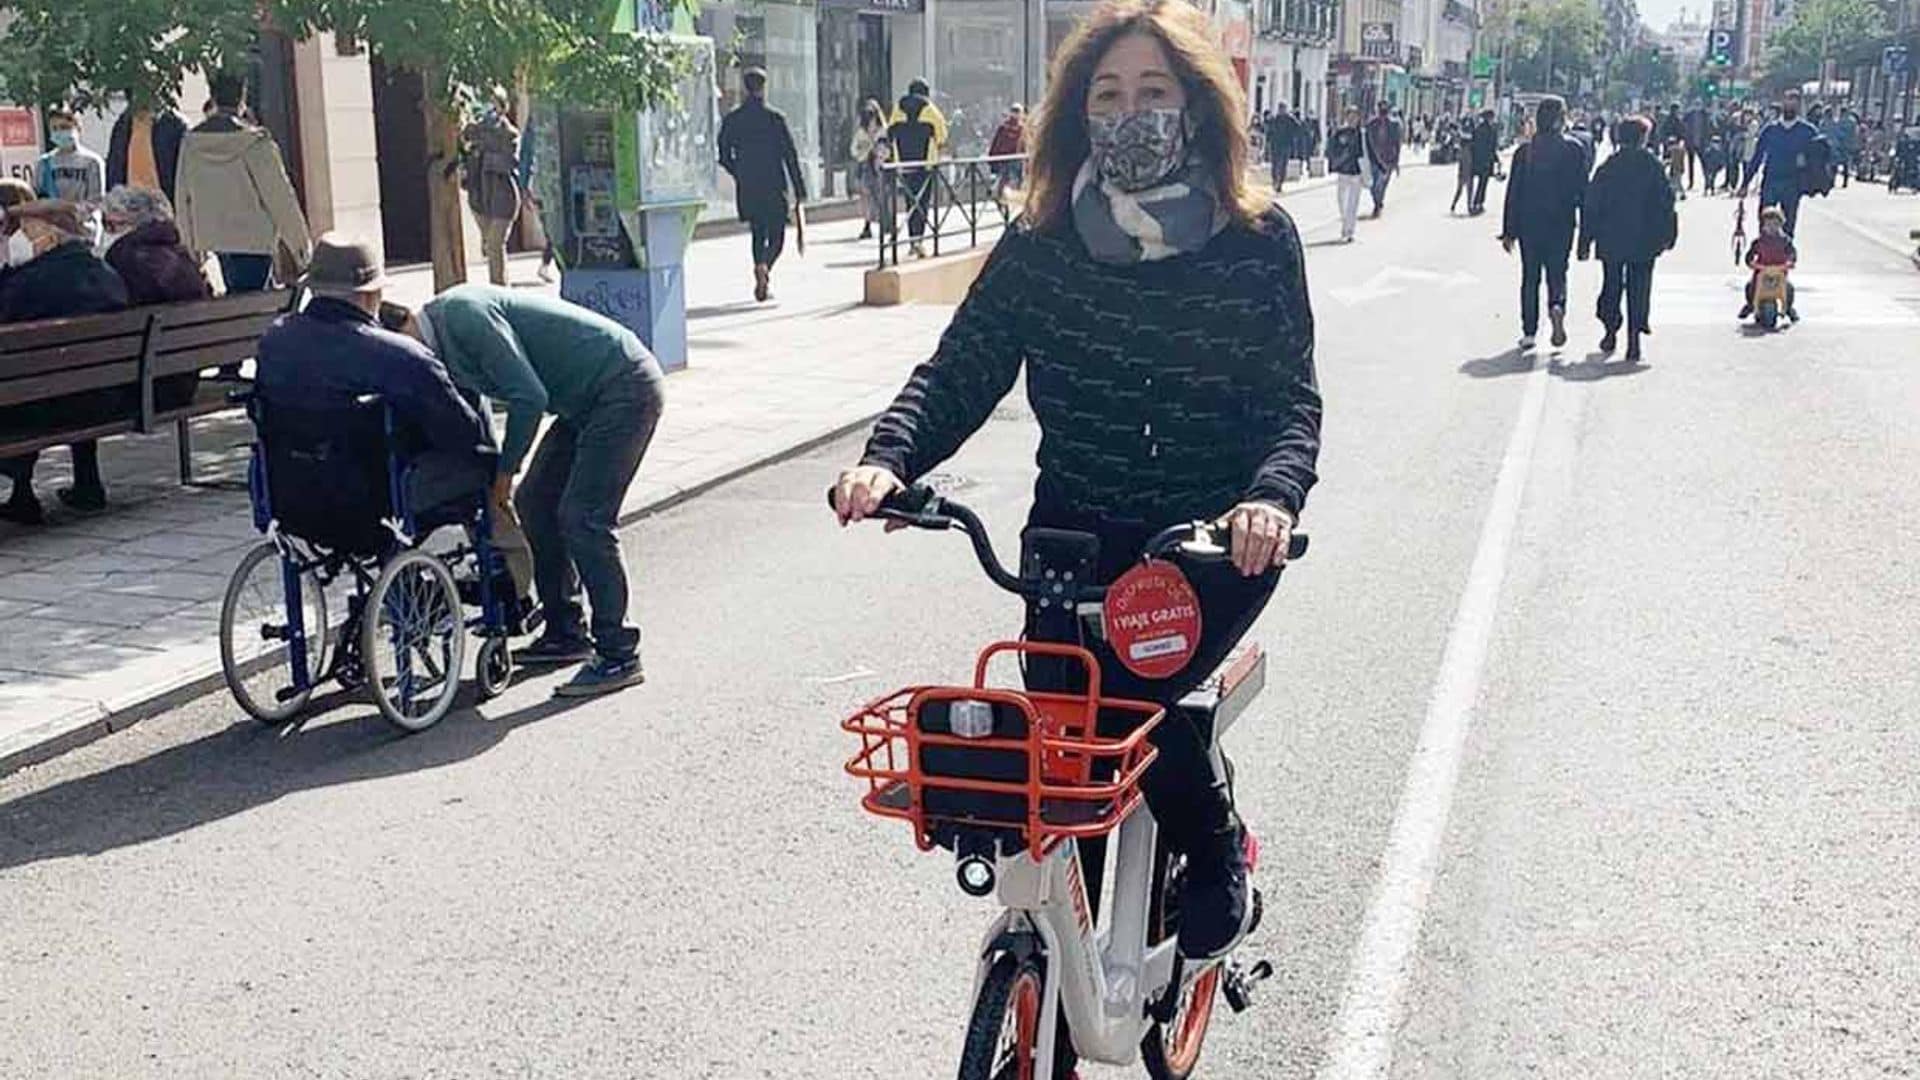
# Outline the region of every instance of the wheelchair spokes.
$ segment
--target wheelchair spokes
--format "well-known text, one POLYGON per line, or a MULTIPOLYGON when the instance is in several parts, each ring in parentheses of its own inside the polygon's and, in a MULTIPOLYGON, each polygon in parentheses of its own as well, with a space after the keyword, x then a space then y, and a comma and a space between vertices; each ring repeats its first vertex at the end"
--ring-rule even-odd
POLYGON ((465 635, 458 588, 443 562, 418 550, 405 552, 384 566, 365 607, 361 654, 378 707, 390 721, 406 730, 421 730, 437 722, 450 707, 457 692, 465 635))
POLYGON ((296 559, 286 559, 276 543, 264 542, 247 553, 231 579, 222 606, 220 629, 221 660, 226 679, 242 709, 264 723, 279 723, 291 718, 303 707, 326 668, 330 633, 324 584, 314 568, 296 559), (298 605, 288 602, 295 590, 302 600, 298 605))

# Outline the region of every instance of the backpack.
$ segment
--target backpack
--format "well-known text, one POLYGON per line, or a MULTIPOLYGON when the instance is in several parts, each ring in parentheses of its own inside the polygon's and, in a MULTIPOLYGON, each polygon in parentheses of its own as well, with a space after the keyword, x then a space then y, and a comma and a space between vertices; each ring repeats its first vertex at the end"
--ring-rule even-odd
POLYGON ((1799 187, 1803 196, 1814 195, 1827 196, 1833 190, 1835 175, 1835 156, 1832 144, 1824 135, 1816 135, 1808 144, 1799 161, 1799 187))

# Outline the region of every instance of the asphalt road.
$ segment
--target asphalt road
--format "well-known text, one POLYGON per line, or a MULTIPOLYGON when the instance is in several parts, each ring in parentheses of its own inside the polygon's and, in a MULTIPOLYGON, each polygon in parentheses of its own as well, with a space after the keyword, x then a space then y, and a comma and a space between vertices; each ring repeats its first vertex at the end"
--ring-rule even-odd
MULTIPOLYGON (((1311 557, 1290 572, 1257 634, 1275 656, 1269 691, 1233 737, 1243 812, 1261 833, 1268 919, 1251 947, 1279 969, 1254 1013, 1217 1018, 1201 1072, 1214 1077, 1879 1077, 1920 1069, 1920 899, 1916 575, 1906 548, 1920 505, 1920 276, 1893 251, 1831 221, 1861 189, 1805 216, 1799 327, 1760 337, 1739 328, 1728 200, 1688 201, 1680 249, 1661 265, 1647 365, 1593 362, 1595 268, 1575 269, 1575 339, 1561 357, 1515 355, 1517 262, 1492 243, 1495 220, 1447 217, 1451 169, 1412 171, 1357 245, 1310 250, 1327 417, 1311 557)), ((837 530, 820 495, 851 441, 738 481, 629 530, 651 682, 618 698, 567 708, 548 703, 549 675, 417 738, 394 738, 366 705, 345 701, 294 731, 261 730, 216 694, 0 784, 0 1077, 930 1077, 951 1074, 962 1031, 972 952, 991 909, 957 893, 947 860, 915 853, 904 829, 859 814, 839 717, 892 684, 964 678, 976 645, 1016 623, 956 537, 837 530)), ((1025 506, 1034 430, 1012 401, 945 472, 1010 544, 1025 506)), ((1332 236, 1332 191, 1288 199, 1312 241, 1332 236)))

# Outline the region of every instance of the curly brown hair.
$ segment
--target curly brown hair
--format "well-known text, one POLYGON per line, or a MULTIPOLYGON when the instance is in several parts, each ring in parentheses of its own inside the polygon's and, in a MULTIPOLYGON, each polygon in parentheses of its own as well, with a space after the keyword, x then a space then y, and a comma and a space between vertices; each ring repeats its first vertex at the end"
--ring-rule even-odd
POLYGON ((1237 222, 1250 226, 1272 206, 1273 193, 1248 180, 1249 136, 1245 96, 1223 52, 1215 42, 1208 18, 1185 0, 1110 0, 1088 17, 1062 45, 1051 72, 1048 91, 1035 128, 1024 215, 1030 227, 1041 232, 1059 229, 1069 221, 1074 180, 1089 152, 1087 109, 1091 82, 1099 63, 1118 41, 1135 33, 1151 37, 1161 46, 1187 97, 1187 113, 1193 123, 1192 149, 1212 170, 1219 200, 1237 222))

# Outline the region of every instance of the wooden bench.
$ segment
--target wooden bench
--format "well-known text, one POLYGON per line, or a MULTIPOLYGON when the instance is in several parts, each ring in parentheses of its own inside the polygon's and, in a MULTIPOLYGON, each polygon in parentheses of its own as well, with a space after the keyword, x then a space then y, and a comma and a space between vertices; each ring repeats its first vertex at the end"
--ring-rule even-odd
POLYGON ((19 455, 66 443, 127 433, 150 433, 171 422, 175 428, 181 482, 193 482, 189 423, 193 418, 233 408, 227 396, 232 384, 202 383, 191 401, 161 410, 155 403, 155 380, 252 359, 261 334, 293 304, 294 291, 274 290, 185 303, 149 306, 120 313, 0 325, 0 409, 46 402, 71 394, 121 388, 128 391, 123 407, 90 418, 87 424, 64 424, 52 418, 0 426, 0 457, 19 455))

